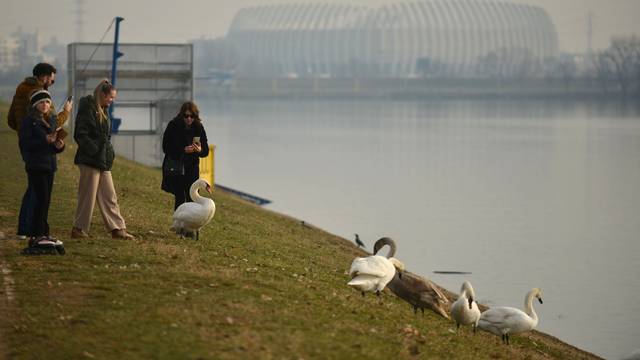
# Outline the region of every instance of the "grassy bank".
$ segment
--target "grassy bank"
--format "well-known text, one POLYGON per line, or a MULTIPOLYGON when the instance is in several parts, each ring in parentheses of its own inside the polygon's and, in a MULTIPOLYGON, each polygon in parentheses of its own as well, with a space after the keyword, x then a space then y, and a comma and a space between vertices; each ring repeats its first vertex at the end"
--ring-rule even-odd
POLYGON ((384 359, 407 358, 434 359, 588 359, 597 358, 538 332, 514 337, 512 346, 503 346, 496 337, 483 333, 475 335, 467 328, 455 334, 453 324, 431 313, 415 316, 408 305, 386 291, 381 303, 372 295, 365 298, 345 285, 348 280, 346 273, 353 258, 363 254, 348 241, 284 216, 264 210, 220 191, 213 194, 218 208, 214 220, 202 231, 200 241, 181 240, 169 231, 173 198, 159 189, 160 171, 117 158, 113 173, 122 211, 130 231, 138 236, 135 241, 112 240, 108 237, 96 208, 90 240, 72 240, 68 238, 75 209, 78 172, 73 165, 74 146, 69 146, 59 159, 49 220, 53 234, 65 241, 67 256, 25 257, 18 255, 24 243, 13 239, 19 205, 26 182, 15 133, 6 129, 6 103, 0 106, 0 156, 2 167, 0 174, 0 229, 8 238, 0 243, 0 358, 124 358, 229 359, 263 358, 328 359, 384 359))

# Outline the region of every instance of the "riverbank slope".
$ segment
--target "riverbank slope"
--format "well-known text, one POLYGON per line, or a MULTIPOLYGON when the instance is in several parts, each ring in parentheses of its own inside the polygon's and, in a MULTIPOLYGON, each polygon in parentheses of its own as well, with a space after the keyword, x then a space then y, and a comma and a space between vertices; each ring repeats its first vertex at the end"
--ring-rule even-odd
POLYGON ((140 358, 241 359, 247 358, 388 359, 400 358, 441 359, 598 359, 552 337, 537 332, 513 337, 512 346, 503 346, 497 337, 484 333, 473 334, 468 328, 456 333, 454 324, 430 312, 416 316, 408 305, 386 290, 381 301, 371 294, 364 298, 346 285, 348 269, 353 257, 365 255, 350 242, 291 218, 265 210, 216 189, 213 197, 218 207, 215 218, 201 233, 200 241, 178 238, 168 230, 171 220, 173 198, 159 189, 160 171, 117 158, 113 172, 121 209, 129 230, 138 237, 133 241, 112 240, 103 228, 99 212, 95 210, 90 240, 72 240, 68 238, 75 210, 78 172, 73 164, 74 146, 69 145, 59 159, 49 219, 53 234, 65 242, 67 256, 24 257, 18 254, 24 243, 14 239, 17 214, 26 182, 23 165, 17 150, 17 135, 6 127, 6 104, 0 104, 0 230, 7 238, 0 241, 0 358, 140 358))

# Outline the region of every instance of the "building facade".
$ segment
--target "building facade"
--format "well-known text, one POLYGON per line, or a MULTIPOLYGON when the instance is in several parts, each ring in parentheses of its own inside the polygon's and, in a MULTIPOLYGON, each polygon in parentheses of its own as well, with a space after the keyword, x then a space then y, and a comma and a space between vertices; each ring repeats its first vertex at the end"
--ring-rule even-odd
POLYGON ((499 0, 390 0, 388 4, 377 6, 313 3, 259 6, 243 9, 236 14, 226 38, 235 47, 239 61, 236 72, 237 76, 292 77, 441 77, 534 76, 541 73, 547 60, 556 56, 558 52, 557 32, 549 15, 542 8, 499 0))

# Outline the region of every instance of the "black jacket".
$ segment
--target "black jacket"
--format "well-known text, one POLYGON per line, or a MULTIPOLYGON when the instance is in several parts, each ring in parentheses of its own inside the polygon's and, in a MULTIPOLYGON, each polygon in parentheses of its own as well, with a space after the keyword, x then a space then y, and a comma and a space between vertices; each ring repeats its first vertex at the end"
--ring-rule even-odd
MULTIPOLYGON (((165 154, 165 162, 167 157, 174 159, 182 159, 184 166, 185 178, 189 179, 193 178, 197 179, 199 176, 199 159, 209 156, 209 148, 205 128, 201 125, 194 124, 188 128, 182 118, 176 117, 168 123, 163 135, 163 151, 165 154), (201 149, 203 150, 198 154, 195 153, 189 154, 184 153, 184 148, 192 144, 194 137, 200 137, 201 149)), ((162 189, 169 192, 173 189, 171 177, 167 177, 163 172, 162 189)))
POLYGON ((19 130, 19 147, 25 166, 26 171, 38 171, 55 172, 57 168, 56 154, 62 152, 65 148, 58 149, 52 144, 47 144, 46 136, 54 131, 56 127, 55 118, 51 119, 51 124, 46 123, 44 119, 35 111, 31 111, 22 121, 19 130))
POLYGON ((100 122, 96 103, 93 96, 89 95, 80 99, 75 123, 74 138, 78 146, 74 161, 75 164, 81 164, 105 171, 111 170, 113 164, 114 154, 113 146, 110 141, 111 133, 111 120, 108 115, 105 121, 100 122))

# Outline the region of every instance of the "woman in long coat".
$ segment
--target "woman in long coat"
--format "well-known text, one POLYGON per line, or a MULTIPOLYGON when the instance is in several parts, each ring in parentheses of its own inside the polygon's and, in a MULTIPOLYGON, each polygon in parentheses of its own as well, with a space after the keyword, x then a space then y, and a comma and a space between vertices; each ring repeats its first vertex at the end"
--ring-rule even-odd
POLYGON ((108 112, 108 108, 114 100, 117 93, 116 88, 106 79, 99 83, 93 94, 80 99, 78 111, 76 118, 74 137, 78 145, 74 163, 80 168, 80 176, 78 190, 78 205, 71 234, 71 238, 84 238, 88 237, 94 206, 97 200, 105 227, 111 234, 112 238, 127 239, 134 239, 132 235, 127 232, 125 221, 121 215, 111 173, 115 154, 111 141, 111 119, 108 112))
POLYGON ((199 109, 193 101, 183 103, 176 117, 169 122, 163 134, 163 151, 165 155, 163 162, 163 168, 162 189, 174 195, 175 199, 174 210, 183 203, 192 201, 189 194, 190 187, 199 177, 199 160, 209 155, 209 149, 206 132, 199 115, 199 109), (177 174, 170 174, 167 170, 170 159, 172 164, 177 164, 179 168, 177 174))

